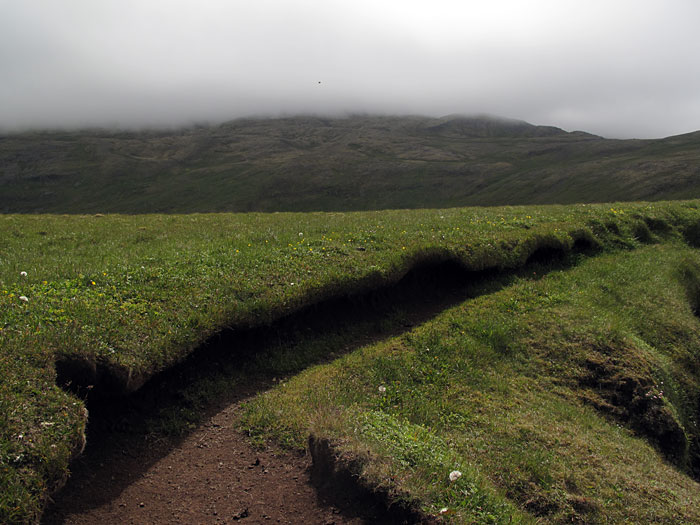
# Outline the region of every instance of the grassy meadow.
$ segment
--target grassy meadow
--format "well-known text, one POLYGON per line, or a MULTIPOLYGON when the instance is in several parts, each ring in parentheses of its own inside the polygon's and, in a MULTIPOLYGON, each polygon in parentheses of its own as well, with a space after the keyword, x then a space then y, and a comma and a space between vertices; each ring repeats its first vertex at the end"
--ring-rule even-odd
MULTIPOLYGON (((334 298, 359 295, 396 282, 418 265, 450 261, 484 279, 509 273, 508 283, 467 301, 399 337, 373 344, 300 374, 249 403, 241 423, 256 440, 272 439, 285 447, 303 448, 309 435, 328 440, 352 463, 370 486, 381 487, 435 515, 445 507, 445 521, 496 523, 547 521, 690 523, 699 521, 697 476, 699 456, 697 347, 700 342, 700 257, 692 247, 700 244, 700 202, 679 202, 320 213, 146 215, 0 215, 0 522, 29 523, 39 516, 47 497, 66 478, 71 457, 80 452, 87 416, 83 399, 56 386, 57 376, 106 393, 123 394, 136 390, 157 373, 177 364, 217 333, 263 326, 308 306, 334 298), (453 469, 463 473, 454 483, 446 478, 453 469)), ((303 341, 288 352, 305 352, 303 341)))

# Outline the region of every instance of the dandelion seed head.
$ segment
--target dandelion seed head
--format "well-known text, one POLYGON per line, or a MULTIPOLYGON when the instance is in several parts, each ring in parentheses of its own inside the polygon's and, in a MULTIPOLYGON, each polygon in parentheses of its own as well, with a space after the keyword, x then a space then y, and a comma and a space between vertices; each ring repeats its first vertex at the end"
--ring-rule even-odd
POLYGON ((383 394, 384 393, 386 392, 386 387, 382 385, 381 384, 378 388, 378 391, 383 394))

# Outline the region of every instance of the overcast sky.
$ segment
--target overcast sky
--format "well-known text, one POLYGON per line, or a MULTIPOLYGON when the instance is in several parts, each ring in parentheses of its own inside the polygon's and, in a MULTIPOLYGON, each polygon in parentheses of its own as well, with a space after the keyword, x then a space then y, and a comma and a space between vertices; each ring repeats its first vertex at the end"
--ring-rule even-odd
POLYGON ((115 126, 172 126, 194 121, 215 123, 241 116, 310 113, 452 114, 492 114, 575 130, 580 129, 610 137, 659 137, 700 130, 700 1, 692 0, 289 0, 0 0, 0 128, 7 130, 35 127, 115 126))

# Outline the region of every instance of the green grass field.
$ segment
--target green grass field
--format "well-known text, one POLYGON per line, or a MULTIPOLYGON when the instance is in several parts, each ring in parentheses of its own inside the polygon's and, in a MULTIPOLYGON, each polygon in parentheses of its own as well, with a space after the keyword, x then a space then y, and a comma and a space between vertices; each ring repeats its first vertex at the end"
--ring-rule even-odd
MULTIPOLYGON (((698 467, 698 377, 696 364, 700 325, 694 314, 700 304, 700 258, 690 246, 700 245, 700 202, 677 202, 362 212, 187 215, 1 215, 0 225, 0 522, 23 523, 38 517, 46 498, 67 474, 70 458, 81 449, 86 417, 82 400, 56 386, 56 363, 99 391, 133 392, 156 373, 175 365, 217 332, 265 325, 308 306, 333 298, 359 295, 399 281, 409 270, 422 264, 451 261, 485 279, 508 275, 508 280, 399 338, 364 347, 331 363, 310 369, 250 403, 242 423, 256 440, 272 438, 285 447, 303 447, 309 434, 329 439, 338 450, 360 462, 364 479, 433 513, 446 506, 455 522, 563 521, 578 519, 606 522, 697 522, 697 486, 691 477, 698 467), (453 484, 446 479, 452 469, 464 474, 453 484)), ((293 371, 294 352, 306 352, 303 342, 270 366, 293 371)), ((323 343, 317 341, 309 352, 323 353, 323 343)))

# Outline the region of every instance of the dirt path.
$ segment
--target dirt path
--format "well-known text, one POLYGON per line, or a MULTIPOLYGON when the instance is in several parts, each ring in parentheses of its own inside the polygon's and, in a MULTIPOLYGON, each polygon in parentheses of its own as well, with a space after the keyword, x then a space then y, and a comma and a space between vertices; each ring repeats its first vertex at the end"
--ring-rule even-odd
POLYGON ((74 480, 58 497, 56 505, 49 509, 43 520, 45 524, 229 524, 233 523, 334 524, 359 524, 371 520, 372 510, 354 512, 336 506, 319 496, 309 478, 310 459, 305 456, 281 454, 271 450, 256 451, 248 443, 246 437, 234 429, 234 421, 241 404, 235 402, 217 413, 179 443, 165 441, 136 444, 127 436, 117 436, 126 448, 115 447, 113 443, 102 452, 93 451, 75 464, 74 480))

